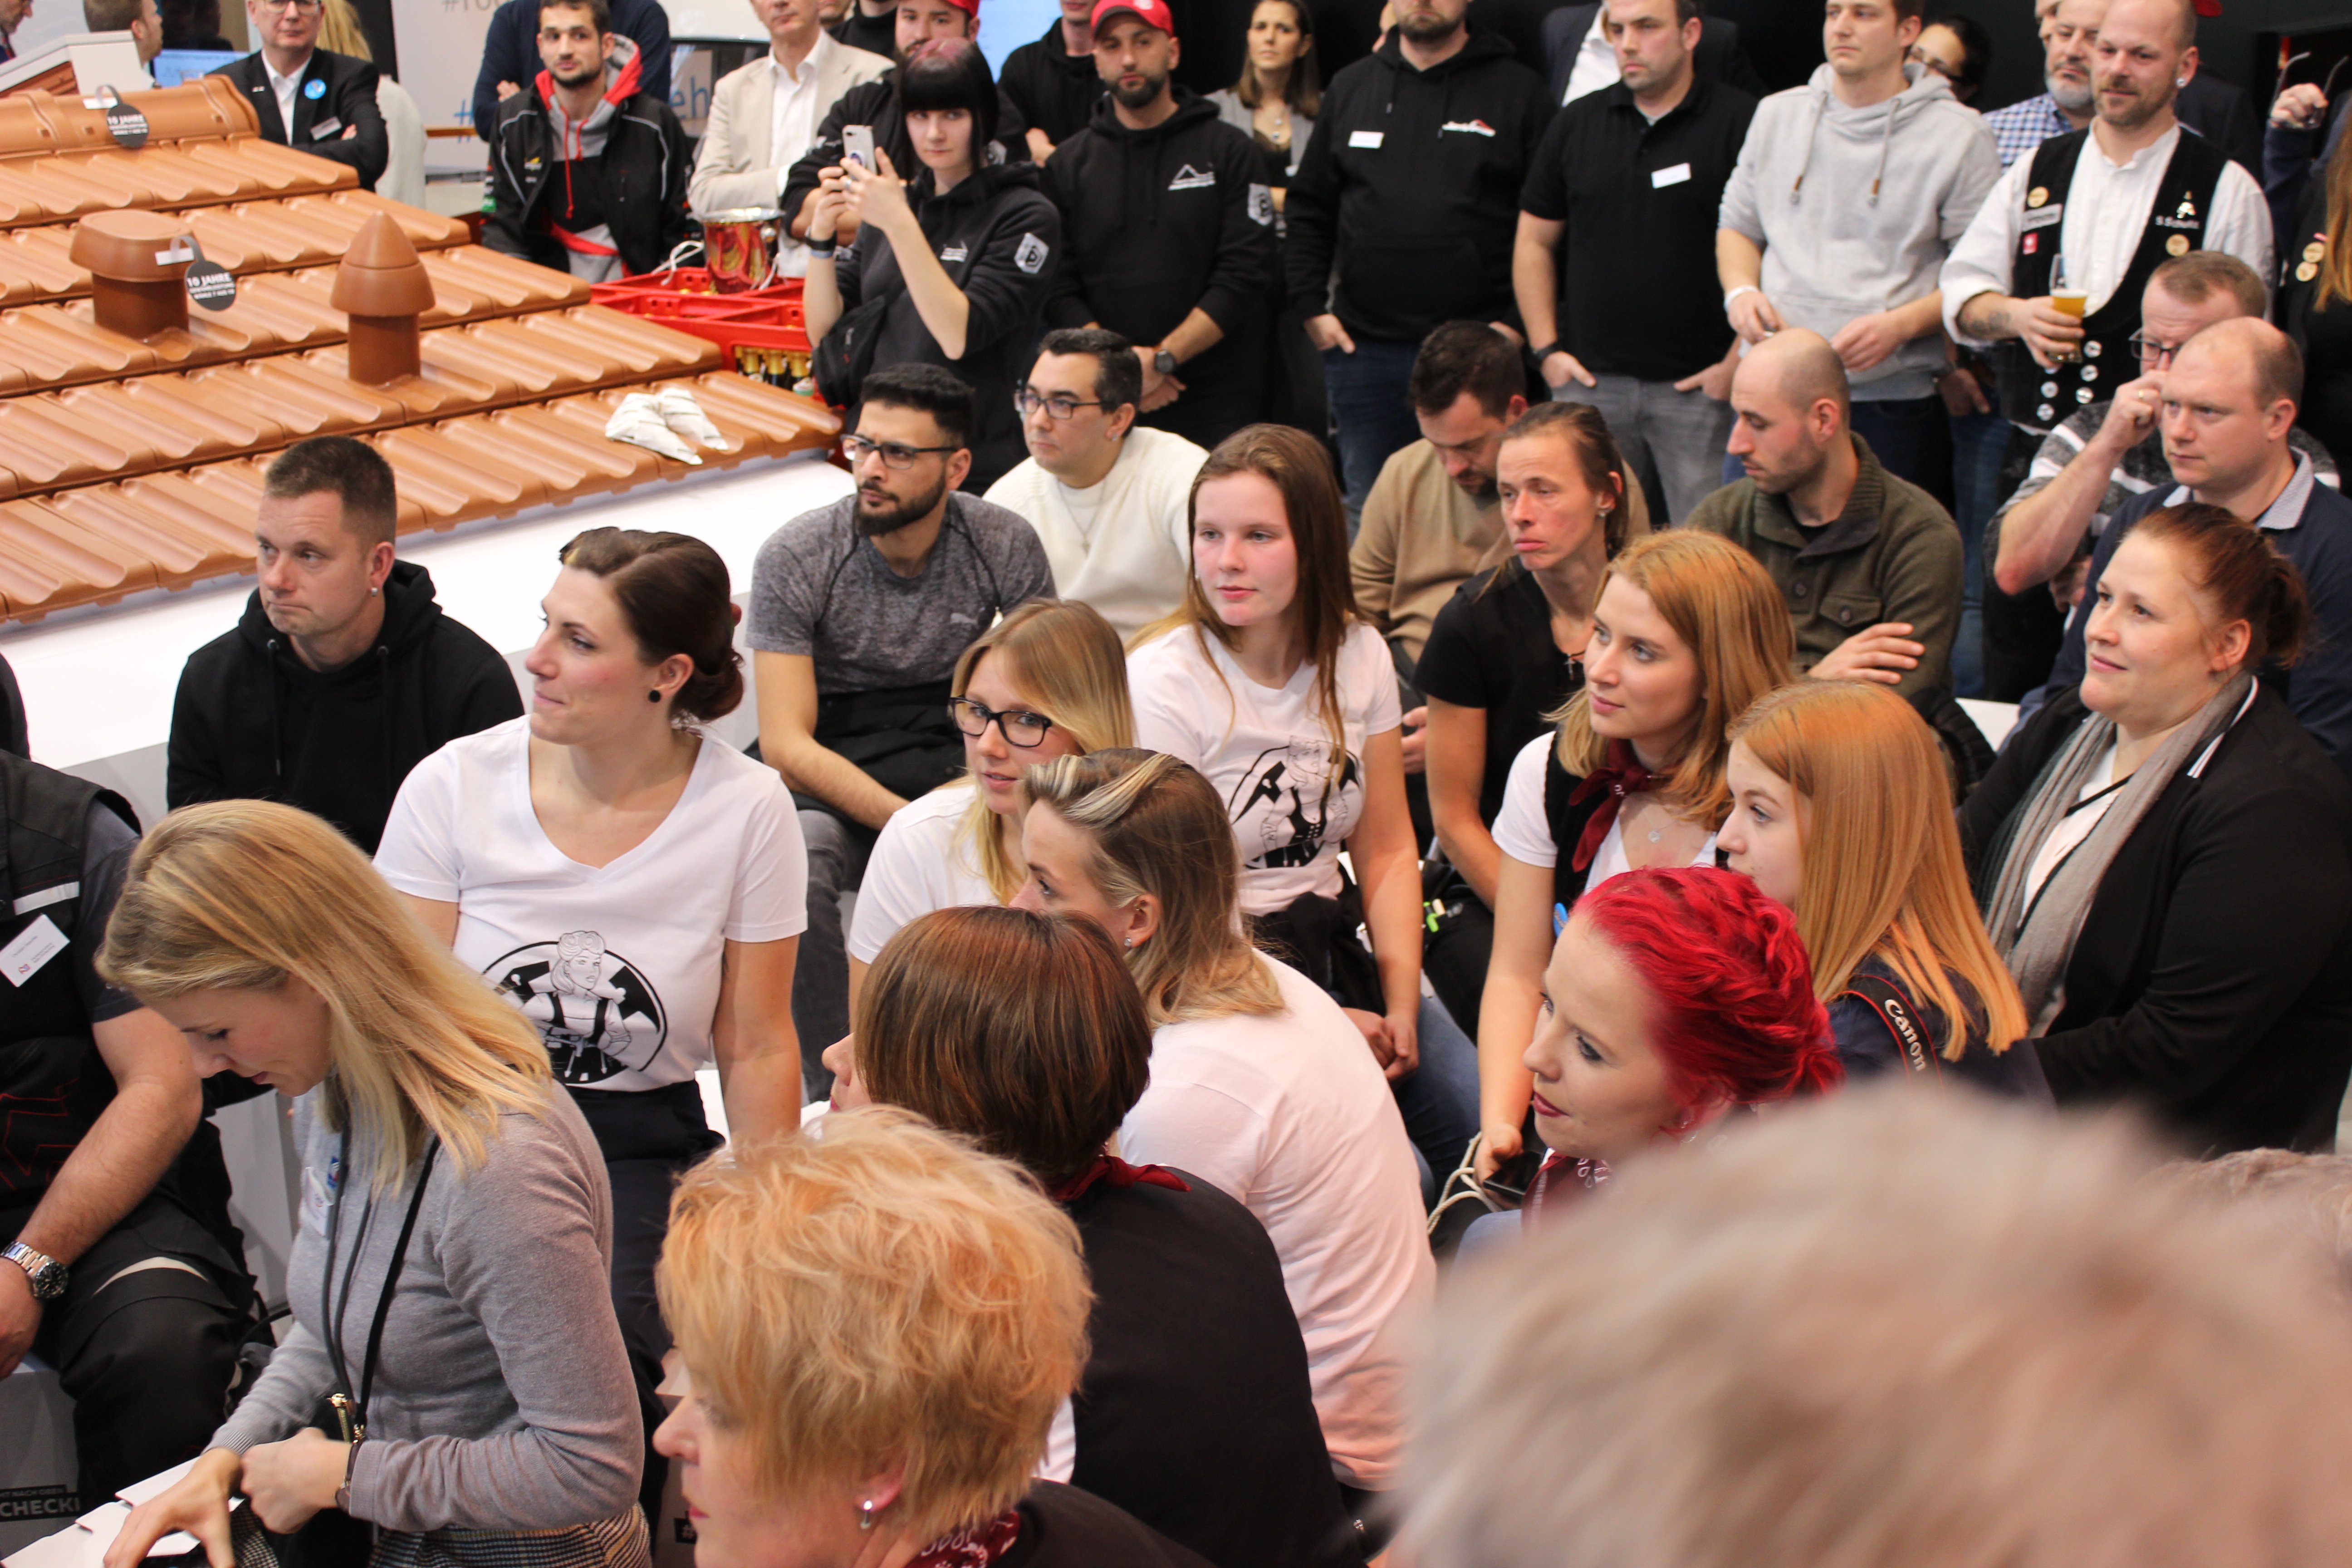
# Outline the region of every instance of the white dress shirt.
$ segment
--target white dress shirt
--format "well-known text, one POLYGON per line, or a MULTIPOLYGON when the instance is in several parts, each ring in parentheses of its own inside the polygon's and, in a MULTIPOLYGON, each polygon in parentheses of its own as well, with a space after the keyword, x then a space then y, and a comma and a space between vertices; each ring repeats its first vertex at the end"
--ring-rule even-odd
POLYGON ((302 76, 310 60, 307 55, 290 76, 280 76, 269 63, 268 56, 263 54, 264 68, 280 114, 283 132, 288 144, 292 143, 292 128, 302 76))
POLYGON ((824 110, 830 106, 818 103, 818 81, 832 54, 841 47, 821 28, 814 45, 795 75, 772 51, 765 58, 775 79, 771 129, 770 158, 780 168, 779 196, 791 169, 812 143, 824 110))
POLYGON ((1563 106, 1620 81, 1622 73, 1615 55, 1602 30, 1607 10, 1604 3, 1598 10, 1577 52, 1561 102, 1563 106))
MULTIPOLYGON (((2076 163, 2060 221, 2060 246, 2068 286, 2086 290, 2085 315, 2102 310, 2121 284, 2149 221, 2152 204, 2183 129, 2178 125, 2120 165, 2111 161, 2099 145, 2095 128, 2076 163)), ((1948 258, 1940 275, 1945 328, 1955 339, 1981 348, 1989 344, 1960 331, 1958 315, 1966 301, 1985 291, 2008 295, 2034 159, 2026 155, 2011 163, 1948 258)), ((2233 254, 2267 279, 2272 274, 2273 249, 2269 213, 2259 185, 2233 161, 2224 164, 2205 224, 2202 247, 2233 254)))

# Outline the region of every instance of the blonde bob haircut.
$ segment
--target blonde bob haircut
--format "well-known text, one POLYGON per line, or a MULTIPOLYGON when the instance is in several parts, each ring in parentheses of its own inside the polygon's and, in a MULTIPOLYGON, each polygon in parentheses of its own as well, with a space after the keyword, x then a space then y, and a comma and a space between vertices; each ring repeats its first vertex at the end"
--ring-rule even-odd
POLYGON ((1160 904, 1160 924, 1150 939, 1126 956, 1151 1026, 1240 1015, 1273 1016, 1285 1010, 1272 970, 1242 932, 1237 903, 1238 849, 1222 803, 1209 782, 1190 765, 1166 754, 1133 749, 1112 749, 1081 757, 1064 757, 1027 771, 1022 784, 1023 813, 1042 805, 1088 835, 1094 846, 1088 874, 1108 902, 1117 909, 1150 894, 1160 904))
POLYGON ((789 1502, 895 1468, 902 1469, 902 1493, 882 1518, 921 1542, 998 1516, 1027 1492, 1055 1413, 1085 1366, 1091 1297, 1076 1226, 1022 1171, 894 1107, 831 1112, 807 1131, 714 1155, 689 1172, 676 1191, 656 1279, 660 1303, 704 1406, 747 1442, 760 1494, 789 1502))
POLYGON ((429 936, 352 842, 317 816, 283 804, 236 799, 184 807, 169 815, 136 847, 96 965, 102 979, 147 1003, 224 989, 270 991, 293 982, 315 991, 327 1004, 329 1068, 318 1106, 330 1129, 364 1128, 377 1139, 370 1182, 376 1192, 394 1188, 437 1136, 461 1173, 479 1168, 503 1113, 544 1114, 551 1072, 539 1033, 480 978, 429 936))
MULTIPOLYGON (((1785 603, 1766 570, 1746 550, 1715 534, 1678 528, 1633 540, 1610 564, 1600 591, 1618 578, 1639 589, 1696 658, 1701 679, 1700 711, 1689 737, 1673 757, 1660 794, 1679 816, 1710 829, 1720 825, 1729 812, 1730 797, 1725 776, 1730 725, 1757 698, 1793 679, 1794 637, 1785 603)), ((1549 718, 1557 726, 1557 755, 1565 771, 1579 777, 1605 763, 1608 742, 1591 728, 1589 692, 1581 689, 1549 718)))
POLYGON ((1964 980, 1986 1016, 1990 1049, 2000 1054, 2028 1031, 2016 984, 1991 945, 1969 889, 1942 749, 1932 731, 1908 702, 1885 687, 1840 680, 1804 680, 1765 695, 1737 721, 1729 736, 1804 798, 1798 929, 1813 967, 1816 994, 1825 1003, 1843 991, 1857 965, 1874 956, 1891 967, 1915 997, 1933 1003, 1948 1022, 1944 1058, 1958 1061, 1966 1045, 1968 1014, 1949 976, 1964 980))
MULTIPOLYGON (((993 652, 1012 666, 1011 673, 998 672, 1034 701, 1084 752, 1133 745, 1133 721, 1123 649, 1117 632, 1095 608, 1079 601, 1040 598, 1023 603, 974 640, 959 658, 952 673, 951 694, 963 697, 983 658, 993 652)), ((1005 851, 998 818, 988 808, 977 780, 970 780, 972 794, 958 829, 1000 903, 1010 900, 1024 879, 1024 872, 1005 851)))

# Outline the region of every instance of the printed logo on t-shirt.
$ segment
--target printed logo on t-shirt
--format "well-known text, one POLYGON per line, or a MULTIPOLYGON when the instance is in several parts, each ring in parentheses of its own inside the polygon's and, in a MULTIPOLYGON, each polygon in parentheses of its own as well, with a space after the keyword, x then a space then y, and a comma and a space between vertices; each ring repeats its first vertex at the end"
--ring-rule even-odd
POLYGON ((520 946, 493 962, 484 972, 542 1034, 557 1079, 564 1084, 591 1085, 649 1067, 667 1039, 665 1010, 650 982, 625 958, 608 950, 600 932, 573 930, 555 940, 520 946))
POLYGON ((1166 189, 1172 191, 1213 187, 1217 182, 1213 169, 1202 172, 1187 163, 1181 166, 1166 189))
POLYGON ((1033 233, 1024 233, 1013 258, 1015 266, 1024 273, 1034 275, 1040 272, 1049 255, 1049 246, 1033 233))
POLYGON ((1248 870, 1310 865, 1321 851, 1331 821, 1353 822, 1355 811, 1340 809, 1351 790, 1360 794, 1360 771, 1356 758, 1343 751, 1335 751, 1325 737, 1294 736, 1286 745, 1263 752, 1252 763, 1226 805, 1248 870))
POLYGON ((1248 216, 1261 226, 1270 226, 1275 222, 1276 215, 1270 188, 1267 184, 1253 183, 1248 188, 1248 216))
POLYGON ((1465 121, 1449 121, 1441 125, 1441 132, 1468 132, 1491 138, 1496 135, 1497 132, 1480 118, 1465 121))

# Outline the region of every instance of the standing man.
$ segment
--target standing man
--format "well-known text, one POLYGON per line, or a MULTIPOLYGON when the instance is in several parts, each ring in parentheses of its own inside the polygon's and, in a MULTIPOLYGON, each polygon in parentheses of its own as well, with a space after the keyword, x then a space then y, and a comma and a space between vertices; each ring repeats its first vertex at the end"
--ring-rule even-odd
POLYGON ((1048 331, 1028 381, 1016 394, 1030 456, 988 489, 985 500, 1020 515, 1034 527, 1046 552, 1057 596, 1084 602, 1099 611, 1124 640, 1181 605, 1192 570, 1189 508, 1192 483, 1208 454, 1173 432, 1135 426, 1143 379, 1133 346, 1115 332, 1080 329, 1048 331))
POLYGON ((1655 468, 1659 517, 1679 521, 1718 486, 1732 416, 1727 400, 1736 333, 1715 311, 1685 308, 1715 288, 1710 255, 1721 200, 1755 113, 1756 100, 1739 89, 1701 78, 1694 64, 1706 28, 1697 0, 1608 0, 1602 16, 1621 79, 1563 109, 1546 133, 1522 191, 1513 270, 1517 304, 1544 376, 1555 396, 1600 407, 1633 469, 1655 468))
MULTIPOLYGON (((1543 20, 1542 37, 1550 96, 1563 108, 1621 79, 1619 55, 1607 29, 1607 6, 1596 0, 1559 6, 1543 20)), ((1727 18, 1712 17, 1693 52, 1693 68, 1700 79, 1727 83, 1759 100, 1770 90, 1738 44, 1738 24, 1727 18)))
MULTIPOLYGON (((850 88, 882 78, 891 68, 888 58, 839 44, 819 26, 818 0, 753 0, 754 8, 770 32, 771 52, 720 79, 713 90, 708 121, 688 190, 692 211, 706 217, 721 211, 778 207, 792 166, 813 142, 821 120, 850 88)), ((808 259, 805 245, 789 237, 779 247, 777 268, 784 276, 804 275, 808 259)))
POLYGON ((1717 242, 1717 276, 1731 326, 1751 346, 1787 326, 1809 328, 1831 341, 1851 385, 1853 423, 1888 471, 1933 489, 1949 489, 1949 416, 1934 384, 1947 365, 1937 273, 2000 174, 1992 142, 1978 115, 1957 101, 1942 76, 1906 58, 1921 28, 1919 0, 1828 0, 1823 34, 1827 61, 1806 85, 1762 100, 1722 202, 1717 242))
POLYGON ((847 0, 839 5, 840 18, 828 24, 831 36, 845 47, 887 56, 895 45, 898 6, 894 0, 847 0))
POLYGON ((1048 193, 1064 213, 1066 249, 1045 314, 1053 327, 1102 327, 1134 342, 1142 380, 1139 418, 1207 449, 1263 415, 1277 261, 1271 191, 1262 179, 1262 158, 1250 136, 1222 121, 1214 104, 1170 80, 1181 54, 1167 0, 1096 0, 1092 23, 1097 66, 1110 92, 1089 125, 1064 142, 1045 174, 1048 193))
POLYGON ((1006 59, 998 80, 1028 122, 1026 137, 1032 158, 1043 164, 1052 156, 1057 145, 1090 122, 1106 94, 1106 79, 1097 72, 1093 0, 1059 0, 1060 15, 1040 38, 1017 47, 1006 59))
MULTIPOLYGON (((471 121, 477 135, 486 142, 493 140, 501 103, 522 91, 541 68, 537 45, 540 18, 539 0, 505 0, 491 16, 472 100, 471 121)), ((668 102, 671 87, 672 40, 667 13, 661 0, 613 0, 610 29, 633 40, 637 46, 643 90, 657 100, 668 102)))
POLYGON ((1500 36, 1467 28, 1468 0, 1398 0, 1396 27, 1373 53, 1336 74, 1287 196, 1285 259, 1290 303, 1306 313, 1306 331, 1323 357, 1349 503, 1359 510, 1387 458, 1417 436, 1404 393, 1418 344, 1440 324, 1452 319, 1508 323, 1514 312, 1510 270, 1517 197, 1552 110, 1540 77, 1514 59, 1500 36))
POLYGON ((86 28, 92 33, 130 32, 142 69, 149 67, 163 47, 163 24, 154 0, 82 0, 86 28))
MULTIPOLYGON (((2227 252, 2269 279, 2273 250, 2269 215, 2256 183, 2212 142, 2183 132, 2173 111, 2174 95, 2197 68, 2192 0, 2111 0, 2098 20, 2093 56, 2097 110, 2089 128, 2046 140, 2003 174, 1942 271, 1946 330, 1964 343, 1992 350, 2001 411, 2013 428, 2000 489, 2013 493, 2044 437, 2072 413, 2107 397, 2137 373, 2133 337, 2142 327, 2139 304, 2150 277, 2163 260, 2198 250, 2227 252), (2056 310, 2053 295, 2061 284, 2084 295, 2079 318, 2056 310)), ((1987 698, 2014 701, 2041 683, 2057 649, 2061 620, 2044 595, 2006 595, 1993 584, 1985 589, 1987 698)), ((2082 25, 2086 0, 2062 0, 2059 26, 2082 25)))
POLYGON ((262 45, 254 54, 208 74, 227 78, 248 94, 264 139, 350 166, 357 173, 361 188, 372 191, 390 160, 388 133, 377 103, 378 71, 372 63, 315 47, 322 22, 322 0, 246 0, 249 28, 262 45))
POLYGON ((948 716, 950 674, 967 645, 1005 610, 1054 591, 1054 580, 1037 534, 1019 515, 959 490, 971 468, 972 390, 935 365, 901 365, 877 370, 866 379, 853 433, 843 443, 858 486, 853 496, 783 524, 761 548, 754 569, 746 637, 754 653, 761 754, 794 791, 807 857, 809 918, 794 972, 793 1014, 802 1041, 804 1090, 812 1100, 831 1093, 822 1051, 848 1032, 848 975, 839 899, 856 887, 879 829, 901 805, 955 777, 963 769, 963 740, 948 716))
POLYGON ((371 446, 343 436, 300 441, 270 463, 255 519, 258 581, 237 626, 192 653, 179 680, 167 750, 166 801, 172 808, 215 799, 257 798, 286 802, 326 818, 373 856, 398 787, 416 763, 447 742, 521 715, 518 682, 503 658, 482 638, 442 612, 425 567, 395 560, 396 500, 393 469, 371 446))
POLYGON ((1961 610, 1963 542, 1949 515, 1924 490, 1888 472, 1849 423, 1845 373, 1839 353, 1815 332, 1787 329, 1746 354, 1735 376, 1732 399, 1738 416, 1728 448, 1746 474, 1703 502, 1685 524, 1729 537, 1759 559, 1784 594, 1796 639, 1796 668, 1811 677, 1879 682, 1915 700, 1950 683, 1950 653, 1961 610))
POLYGON ((687 197, 691 146, 673 110, 643 89, 640 57, 633 40, 611 33, 608 0, 543 0, 538 45, 544 68, 530 89, 504 102, 490 153, 489 218, 482 236, 485 246, 593 282, 656 270, 688 232, 687 197))
POLYGON ((2092 54, 2106 0, 2073 0, 2072 4, 2053 7, 2040 24, 2044 54, 2043 92, 1984 115, 1985 125, 1993 134, 2000 165, 2004 170, 2050 138, 2086 129, 2094 117, 2095 98, 2092 79, 2092 54))

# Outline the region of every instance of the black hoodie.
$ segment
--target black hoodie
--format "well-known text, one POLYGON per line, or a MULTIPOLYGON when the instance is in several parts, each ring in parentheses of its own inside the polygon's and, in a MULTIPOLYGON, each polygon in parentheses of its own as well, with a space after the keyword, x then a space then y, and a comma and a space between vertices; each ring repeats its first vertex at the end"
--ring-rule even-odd
POLYGON ((1515 59, 1502 37, 1473 29, 1462 50, 1423 72, 1406 62, 1398 37, 1335 75, 1287 197, 1286 261, 1290 303, 1311 313, 1332 310, 1353 337, 1414 344, 1447 320, 1517 320, 1510 273, 1520 185, 1553 110, 1542 79, 1515 59))
POLYGON ((424 566, 397 561, 383 587, 384 618, 375 647, 340 669, 320 673, 303 664, 252 594, 237 626, 193 653, 178 686, 167 752, 166 803, 172 807, 216 799, 259 798, 290 803, 327 818, 372 856, 399 786, 414 765, 449 741, 519 716, 524 710, 516 681, 504 658, 478 635, 444 614, 424 566))
MULTIPOLYGON (((898 107, 895 68, 878 79, 854 86, 826 111, 807 151, 791 166, 779 204, 789 220, 798 218, 809 196, 818 189, 822 169, 839 165, 843 155, 842 131, 849 125, 866 125, 871 129, 876 145, 902 179, 911 182, 921 170, 898 107)), ((1023 114, 1000 83, 998 87, 999 117, 986 161, 992 164, 1022 163, 1030 158, 1023 114)))
POLYGON ((1091 53, 1074 57, 1066 51, 1058 15, 1041 38, 1021 46, 1006 58, 999 79, 1003 91, 1019 108, 1029 125, 1043 132, 1049 142, 1058 145, 1085 128, 1108 95, 1091 53))
POLYGON ((1210 434, 1155 415, 1148 420, 1207 446, 1255 417, 1263 386, 1265 328, 1279 296, 1278 257, 1263 158, 1249 135, 1220 121, 1215 104, 1180 87, 1175 112, 1160 124, 1140 131, 1128 128, 1107 99, 1087 126, 1063 142, 1045 170, 1047 190, 1064 214, 1065 256, 1045 319, 1053 328, 1077 327, 1093 321, 1139 345, 1157 344, 1197 307, 1212 318, 1226 336, 1176 372, 1187 389, 1161 416, 1251 396, 1223 429, 1210 434))

